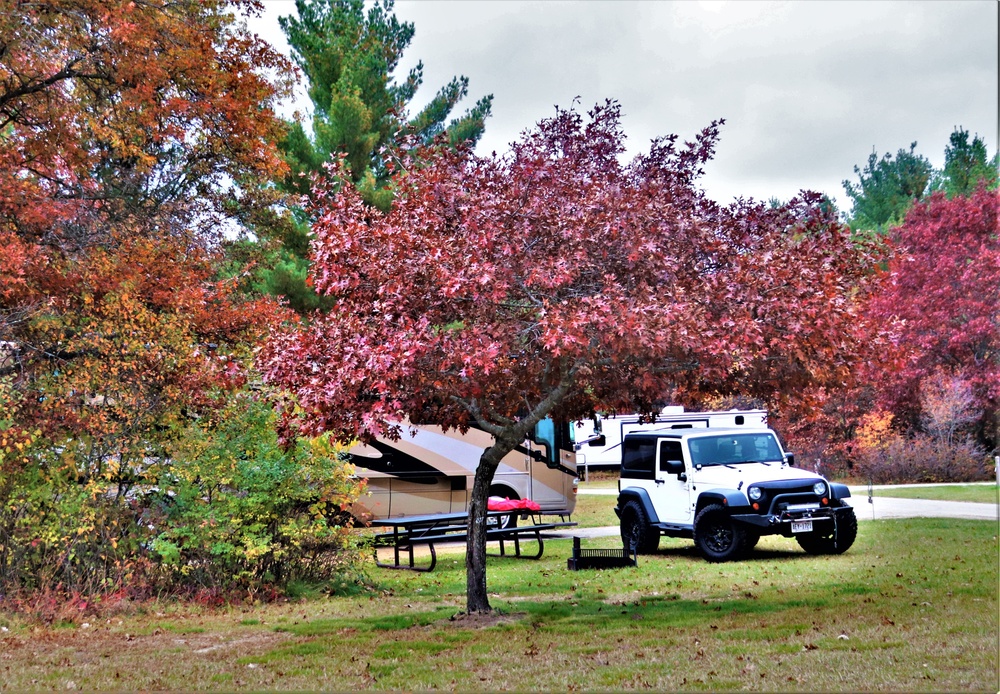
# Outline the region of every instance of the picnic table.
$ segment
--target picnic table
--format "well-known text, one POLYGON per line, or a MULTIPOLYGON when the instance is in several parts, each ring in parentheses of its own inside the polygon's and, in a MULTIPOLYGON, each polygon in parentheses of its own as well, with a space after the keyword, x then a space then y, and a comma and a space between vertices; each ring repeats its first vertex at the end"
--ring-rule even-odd
MULTIPOLYGON (((402 569, 427 572, 434 569, 437 556, 434 544, 464 542, 468 539, 468 512, 420 515, 374 520, 370 525, 392 529, 375 536, 374 548, 376 565, 383 568, 402 569), (428 565, 418 565, 415 561, 414 548, 423 544, 429 548, 430 560, 428 565), (393 563, 388 563, 379 560, 378 549, 392 547, 393 563)), ((565 520, 570 514, 557 512, 545 514, 560 517, 559 522, 544 522, 538 512, 505 510, 487 512, 487 541, 499 543, 499 556, 507 556, 505 543, 513 543, 513 556, 518 558, 539 559, 544 551, 543 534, 561 528, 577 526, 576 522, 565 520), (501 527, 501 517, 512 516, 531 521, 527 524, 512 524, 507 527, 501 527), (537 544, 537 553, 531 554, 522 552, 521 539, 534 540, 537 544)))

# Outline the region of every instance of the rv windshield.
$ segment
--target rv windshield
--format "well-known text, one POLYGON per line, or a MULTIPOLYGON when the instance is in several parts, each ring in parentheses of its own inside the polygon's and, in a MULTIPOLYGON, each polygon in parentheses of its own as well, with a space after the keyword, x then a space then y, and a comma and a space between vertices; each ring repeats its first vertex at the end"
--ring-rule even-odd
POLYGON ((758 433, 744 433, 705 437, 688 440, 692 463, 696 466, 729 465, 748 463, 780 462, 783 458, 780 448, 773 434, 768 431, 758 433))

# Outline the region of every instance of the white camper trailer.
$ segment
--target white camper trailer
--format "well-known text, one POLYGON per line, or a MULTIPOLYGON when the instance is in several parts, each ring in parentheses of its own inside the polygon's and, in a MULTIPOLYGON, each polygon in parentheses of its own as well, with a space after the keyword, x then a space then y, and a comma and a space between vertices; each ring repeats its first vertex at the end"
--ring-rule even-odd
POLYGON ((704 412, 685 412, 683 407, 666 407, 651 421, 643 422, 638 414, 600 416, 594 420, 577 422, 573 437, 577 444, 577 468, 583 470, 585 477, 590 469, 619 469, 621 460, 621 444, 626 434, 634 432, 650 432, 702 428, 767 428, 767 410, 739 410, 704 412))

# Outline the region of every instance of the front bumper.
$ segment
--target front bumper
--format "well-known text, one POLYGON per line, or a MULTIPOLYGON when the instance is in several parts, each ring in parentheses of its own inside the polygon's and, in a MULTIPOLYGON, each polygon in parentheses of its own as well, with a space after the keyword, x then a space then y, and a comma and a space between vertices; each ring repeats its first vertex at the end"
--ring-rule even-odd
POLYGON ((793 537, 792 522, 813 521, 813 532, 832 531, 839 517, 850 512, 852 507, 846 506, 834 508, 808 504, 802 504, 803 508, 793 507, 782 509, 773 513, 743 513, 730 515, 733 521, 751 527, 754 533, 761 535, 779 534, 788 537, 793 537))

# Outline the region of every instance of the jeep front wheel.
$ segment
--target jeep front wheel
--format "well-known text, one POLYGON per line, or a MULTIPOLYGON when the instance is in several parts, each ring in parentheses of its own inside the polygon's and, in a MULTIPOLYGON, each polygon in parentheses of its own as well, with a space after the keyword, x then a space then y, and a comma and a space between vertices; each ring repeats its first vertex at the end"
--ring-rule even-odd
POLYGON ((659 532, 650 526, 648 517, 640 502, 633 500, 626 503, 621 513, 621 536, 624 546, 628 549, 635 548, 635 552, 646 554, 654 552, 657 548, 659 543, 659 532))
POLYGON ((852 508, 845 512, 837 515, 835 526, 827 530, 810 532, 796 535, 796 539, 801 547, 810 554, 818 555, 825 554, 840 554, 848 550, 853 544, 856 538, 858 529, 857 520, 852 508))
POLYGON ((694 525, 694 541, 699 552, 708 562, 724 562, 739 558, 746 550, 746 533, 744 529, 733 522, 727 510, 721 505, 713 504, 705 507, 696 515, 694 525))

